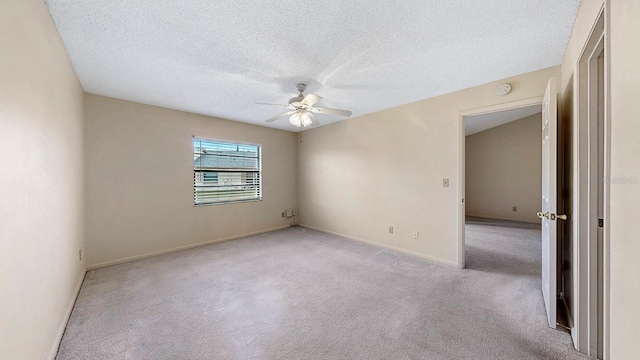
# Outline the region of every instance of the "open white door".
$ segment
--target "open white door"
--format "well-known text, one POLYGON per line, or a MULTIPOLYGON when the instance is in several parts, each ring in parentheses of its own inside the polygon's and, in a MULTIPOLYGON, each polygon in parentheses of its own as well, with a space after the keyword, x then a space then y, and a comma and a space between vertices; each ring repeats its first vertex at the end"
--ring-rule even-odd
POLYGON ((537 216, 542 219, 542 292, 548 320, 549 327, 556 328, 557 312, 557 229, 556 219, 557 199, 557 95, 555 78, 551 77, 549 81, 542 103, 542 209, 537 216))

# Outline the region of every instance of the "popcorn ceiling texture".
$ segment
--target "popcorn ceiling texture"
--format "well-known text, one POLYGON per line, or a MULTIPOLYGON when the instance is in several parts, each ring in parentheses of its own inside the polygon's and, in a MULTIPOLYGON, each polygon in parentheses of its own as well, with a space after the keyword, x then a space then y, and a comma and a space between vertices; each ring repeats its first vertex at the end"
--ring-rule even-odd
MULTIPOLYGON (((295 83, 307 82, 309 91, 325 98, 317 105, 352 110, 354 117, 560 64, 579 5, 579 0, 499 0, 471 2, 466 0, 436 1, 431 0, 387 1, 254 1, 217 1, 195 0, 172 1, 76 0, 48 0, 47 5, 85 91, 96 94, 228 119, 295 131, 286 118, 267 125, 265 120, 279 113, 280 108, 253 104, 257 102, 285 103, 296 93, 295 83)), ((318 119, 324 124, 345 119, 337 116, 319 115, 318 119)))

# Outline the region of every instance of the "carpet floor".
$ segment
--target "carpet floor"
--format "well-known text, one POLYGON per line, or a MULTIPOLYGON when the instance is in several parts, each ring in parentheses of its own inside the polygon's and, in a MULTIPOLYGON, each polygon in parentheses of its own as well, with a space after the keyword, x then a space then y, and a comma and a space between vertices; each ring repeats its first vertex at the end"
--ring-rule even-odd
POLYGON ((283 230, 113 266, 88 272, 59 348, 57 360, 76 359, 588 359, 573 349, 568 333, 547 328, 540 288, 540 230, 473 223, 467 226, 467 269, 462 270, 300 227, 283 230))

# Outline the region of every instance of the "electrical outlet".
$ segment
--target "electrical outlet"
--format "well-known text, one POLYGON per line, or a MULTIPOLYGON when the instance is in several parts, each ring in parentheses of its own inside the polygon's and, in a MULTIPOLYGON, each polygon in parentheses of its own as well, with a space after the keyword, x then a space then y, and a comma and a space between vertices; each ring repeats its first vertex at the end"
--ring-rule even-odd
POLYGON ((393 234, 394 233, 394 229, 393 226, 389 226, 389 234, 393 234))
POLYGON ((83 247, 81 246, 78 252, 79 257, 79 261, 82 261, 83 259, 83 247))
POLYGON ((288 218, 294 217, 295 213, 293 208, 289 208, 285 210, 285 216, 288 218))
POLYGON ((415 230, 414 230, 412 234, 413 235, 413 239, 419 239, 419 231, 415 230))
POLYGON ((443 187, 449 187, 449 180, 448 178, 444 178, 443 181, 443 187))
POLYGON ((517 207, 515 206, 513 206, 512 209, 512 211, 516 212, 517 211, 517 207))

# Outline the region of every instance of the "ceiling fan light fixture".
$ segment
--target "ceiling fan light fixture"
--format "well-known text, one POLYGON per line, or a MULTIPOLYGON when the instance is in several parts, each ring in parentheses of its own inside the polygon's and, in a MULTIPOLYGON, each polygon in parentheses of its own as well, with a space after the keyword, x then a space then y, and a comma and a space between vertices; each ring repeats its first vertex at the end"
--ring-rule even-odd
POLYGON ((301 112, 299 111, 297 111, 289 117, 289 121, 293 126, 297 127, 301 127, 302 125, 301 112))
POLYGON ((306 111, 304 111, 301 115, 301 120, 302 126, 307 127, 313 125, 312 118, 313 115, 306 111))
POLYGON ((299 127, 308 127, 313 125, 312 114, 311 115, 308 111, 302 110, 298 110, 289 118, 289 122, 294 126, 299 127))

